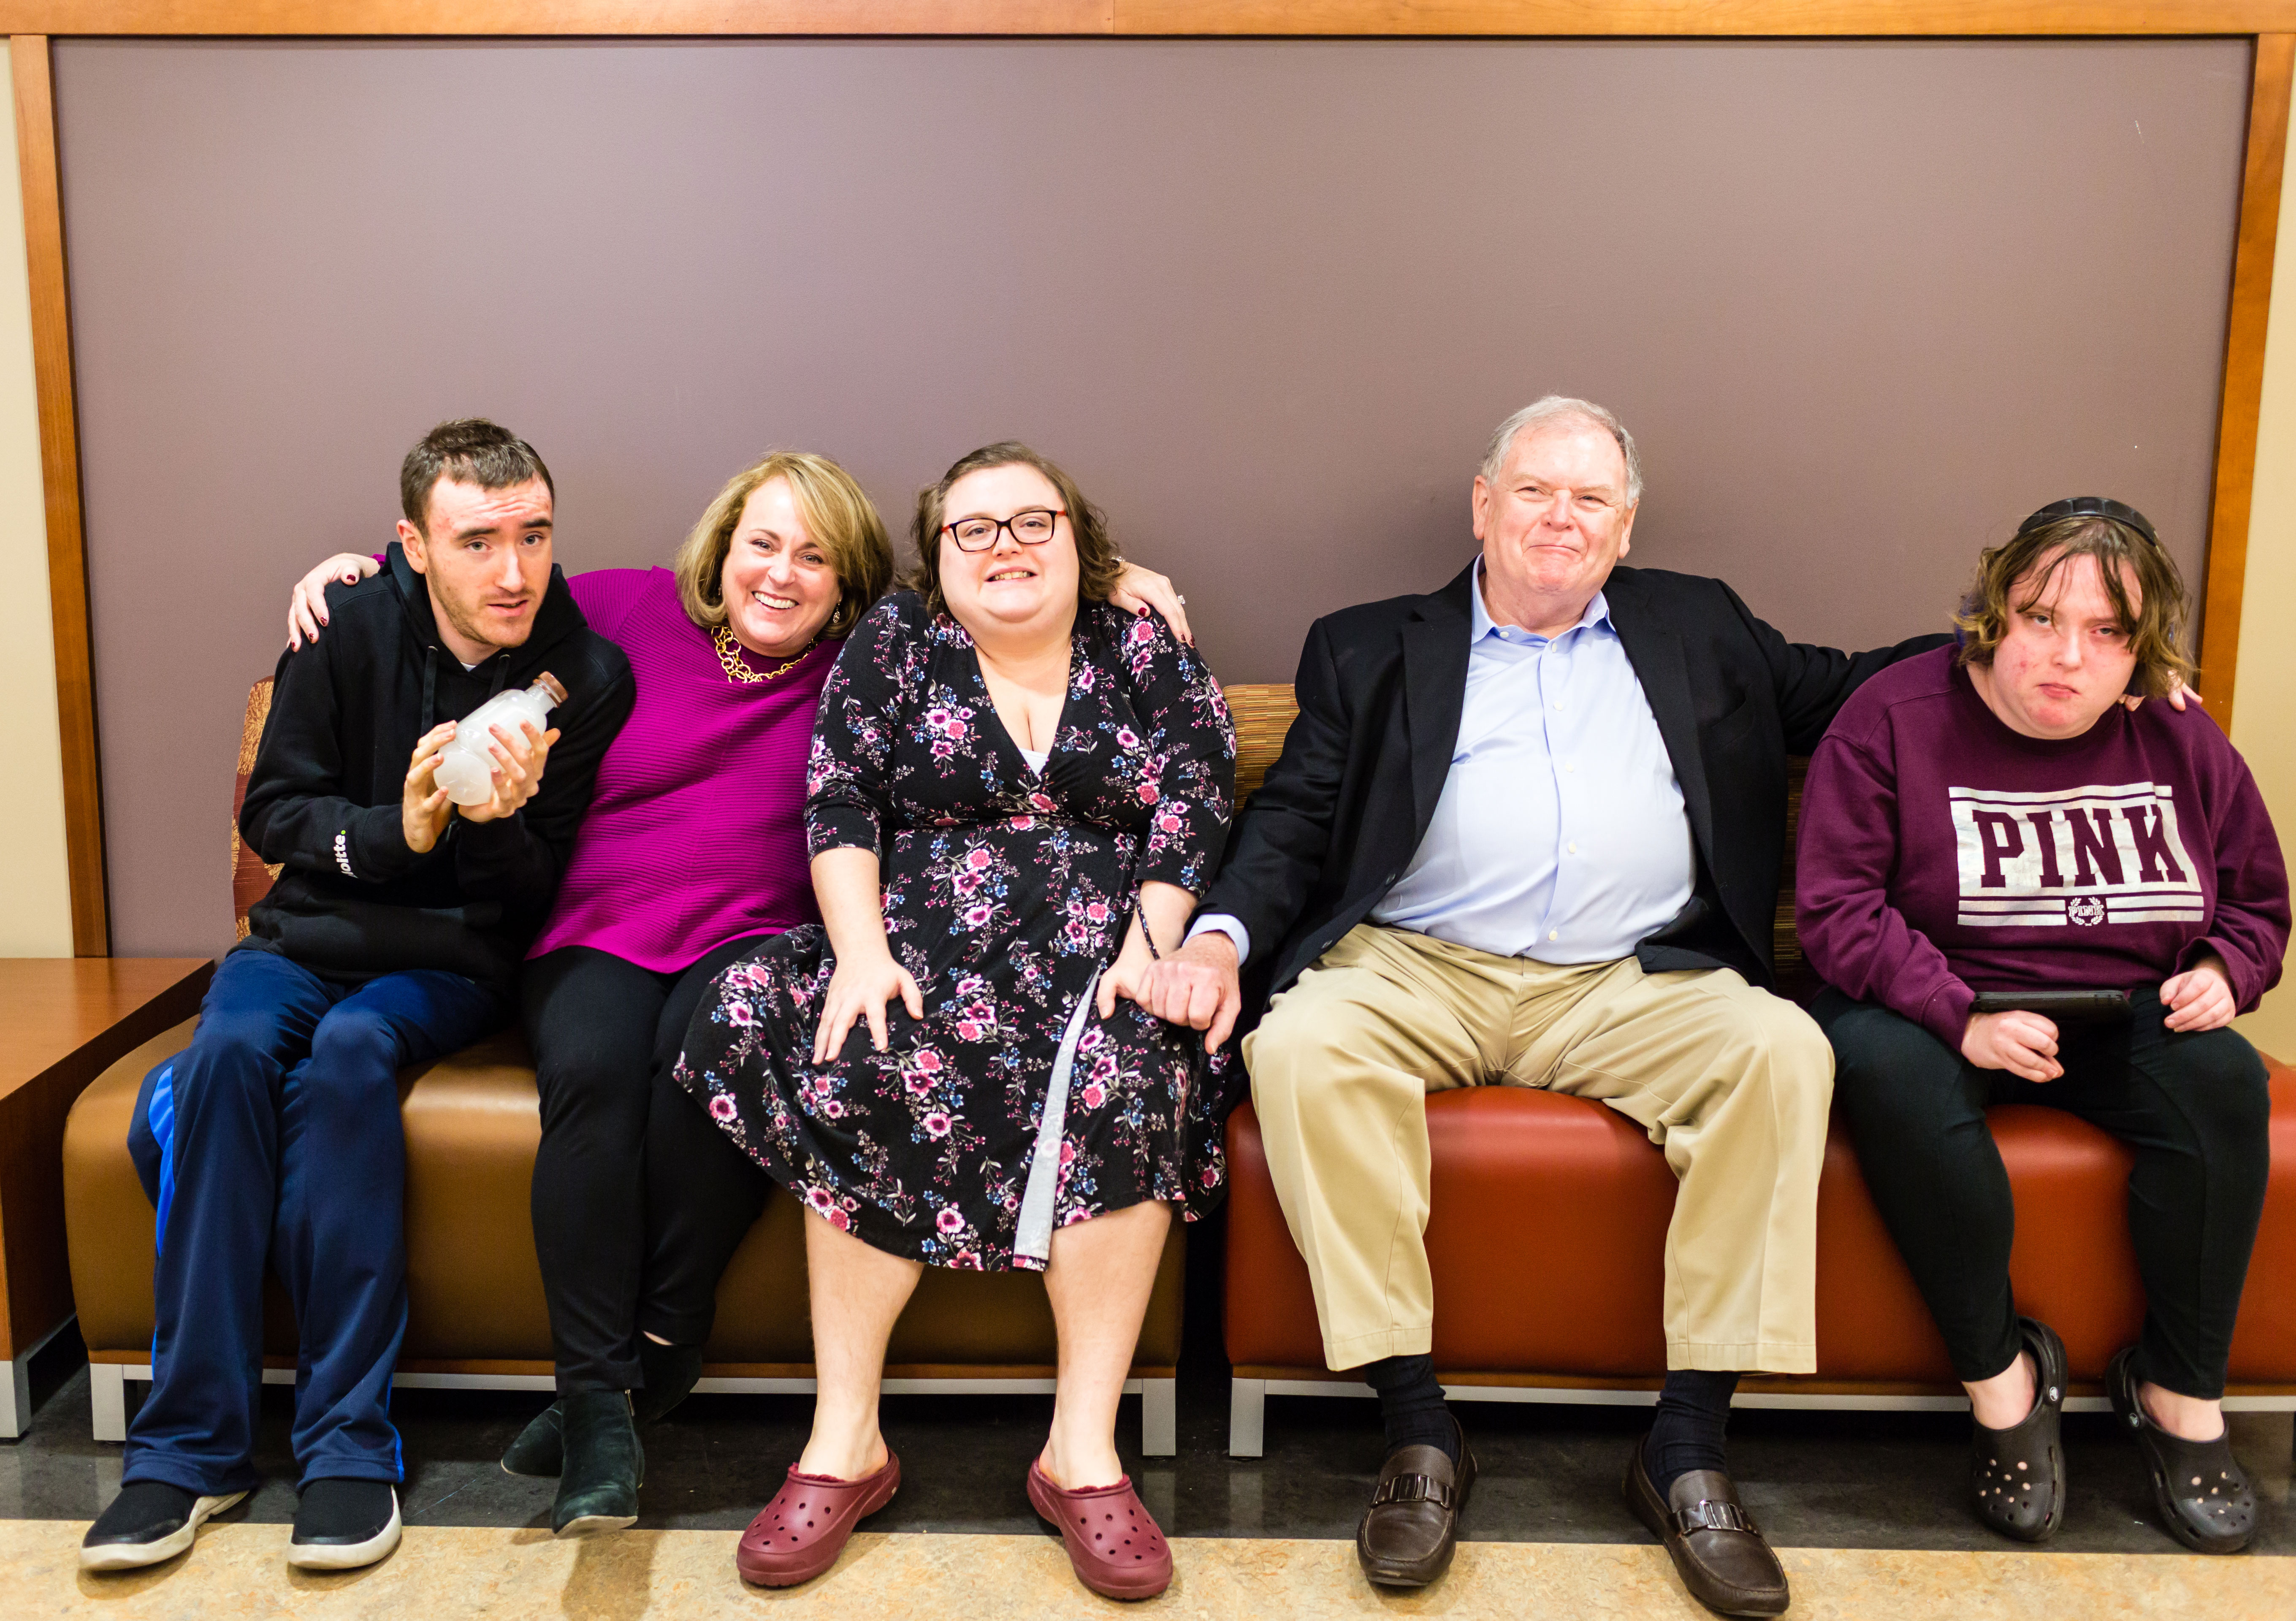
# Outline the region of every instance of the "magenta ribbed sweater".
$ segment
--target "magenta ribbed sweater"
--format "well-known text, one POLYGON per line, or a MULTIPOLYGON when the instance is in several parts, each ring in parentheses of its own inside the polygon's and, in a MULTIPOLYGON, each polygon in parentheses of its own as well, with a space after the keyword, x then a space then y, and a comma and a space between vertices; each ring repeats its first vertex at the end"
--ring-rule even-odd
MULTIPOLYGON (((824 639, 791 673, 762 684, 735 684, 726 674, 709 636, 685 617, 670 570, 599 569, 571 577, 570 587, 592 627, 623 648, 636 678, 636 707, 602 761, 592 806, 579 830, 556 903, 529 956, 571 946, 589 946, 660 972, 683 969, 724 941, 819 920, 810 882, 803 822, 806 766, 817 700, 841 643, 824 639)), ((775 663, 750 656, 747 662, 762 672, 775 663)))

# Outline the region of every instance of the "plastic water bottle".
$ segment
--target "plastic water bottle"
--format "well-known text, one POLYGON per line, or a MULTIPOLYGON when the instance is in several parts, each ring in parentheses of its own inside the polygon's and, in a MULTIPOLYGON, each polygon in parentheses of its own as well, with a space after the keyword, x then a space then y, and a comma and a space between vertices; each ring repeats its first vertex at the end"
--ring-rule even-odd
POLYGON ((493 796, 493 726, 501 725, 511 736, 518 736, 521 723, 530 723, 538 733, 545 729, 548 712, 567 699, 566 690, 553 675, 545 671, 527 690, 498 693, 458 723, 455 734, 444 747, 434 779, 457 806, 474 806, 485 803, 493 796))

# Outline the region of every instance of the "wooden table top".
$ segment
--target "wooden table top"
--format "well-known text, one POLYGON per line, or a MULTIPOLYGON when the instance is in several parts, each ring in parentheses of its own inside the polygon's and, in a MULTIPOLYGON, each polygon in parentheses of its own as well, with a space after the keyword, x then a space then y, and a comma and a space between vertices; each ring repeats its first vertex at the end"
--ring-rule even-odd
POLYGON ((0 1099, 53 1069, 144 1007, 211 969, 209 959, 141 958, 0 958, 0 1099))

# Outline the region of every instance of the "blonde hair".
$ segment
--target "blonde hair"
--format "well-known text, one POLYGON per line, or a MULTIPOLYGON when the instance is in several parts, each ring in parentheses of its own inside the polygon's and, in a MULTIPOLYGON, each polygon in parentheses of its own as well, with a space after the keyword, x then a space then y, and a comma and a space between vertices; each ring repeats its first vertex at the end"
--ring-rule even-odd
POLYGON ((2190 684, 2197 667, 2182 648, 2188 601, 2179 571, 2163 548, 2134 527, 2107 516, 2075 515, 2033 526, 2004 544, 1982 552, 1976 579, 1955 618, 1964 638, 1957 662, 1988 665, 2007 631, 2011 612, 2030 610, 2046 597, 2062 568, 2077 556, 2095 559, 2105 591, 2136 660, 2131 692, 2164 697, 2177 679, 2190 684), (2137 585, 2137 601, 2132 604, 2127 581, 2131 577, 2137 585))
POLYGON ((833 638, 846 636, 890 585, 896 565, 888 533, 877 509, 850 474, 827 457, 803 452, 775 451, 736 475, 725 485, 680 545, 673 564, 682 606, 694 624, 713 630, 726 624, 727 613, 722 599, 722 578, 734 533, 747 502, 758 487, 777 478, 786 481, 808 535, 825 553, 840 587, 840 600, 820 634, 833 638))

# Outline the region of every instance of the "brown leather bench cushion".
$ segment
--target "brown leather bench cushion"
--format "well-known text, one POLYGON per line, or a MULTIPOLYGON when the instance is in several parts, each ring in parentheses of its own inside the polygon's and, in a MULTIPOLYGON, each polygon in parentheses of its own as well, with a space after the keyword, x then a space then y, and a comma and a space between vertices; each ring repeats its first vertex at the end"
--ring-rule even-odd
MULTIPOLYGON (((1661 1328, 1662 1240, 1672 1209, 1675 1183, 1660 1152, 1636 1126, 1596 1102, 1520 1088, 1489 1087, 1439 1093, 1427 1100, 1433 1167, 1428 1244, 1437 1300, 1433 1357, 1443 1371, 1645 1379, 1666 1371, 1661 1328)), ((2019 1222, 2011 1269, 2019 1307, 2052 1323, 2065 1339, 2076 1378, 2099 1379, 2112 1352, 2137 1337, 2144 1306, 2124 1215, 2129 1154, 2110 1135, 2056 1109, 2007 1105, 1989 1116, 2014 1188, 2019 1222)), ((1874 1386, 1953 1383, 1943 1344, 1862 1183, 1852 1146, 1837 1118, 1820 1186, 1817 1379, 1874 1386)), ((1315 1370, 1324 1366, 1310 1285, 1269 1182, 1255 1116, 1246 1103, 1228 1123, 1232 1191, 1226 1289, 1227 1355, 1241 1368, 1315 1370)), ((2277 1285, 2296 1273, 2296 1072, 2271 1064, 2273 1177, 2232 1353, 2230 1377, 2236 1385, 2296 1386, 2296 1292, 2277 1285)))
MULTIPOLYGON (((510 1363, 545 1371, 552 1350, 530 1222, 531 1167, 540 1133, 537 1092, 521 1037, 507 1032, 401 1077, 407 1164, 406 1209, 410 1318, 401 1365, 443 1370, 510 1363)), ((66 1218, 82 1336, 102 1360, 147 1356, 152 1331, 152 1264, 154 1216, 125 1147, 130 1118, 144 1075, 188 1044, 197 1021, 187 1021, 133 1052, 93 1083, 74 1107, 65 1134, 66 1218)), ((966 1274, 930 1267, 894 1333, 888 1361, 896 1371, 1047 1371, 1056 1359, 1053 1321, 1041 1278, 1026 1273, 966 1274)), ((800 1213, 791 1198, 777 1195, 742 1245, 720 1285, 718 1320, 706 1355, 716 1370, 805 1371, 811 1355, 800 1213)), ((1165 1254, 1136 1357, 1136 1368, 1169 1370, 1178 1360, 1184 1244, 1177 1224, 1165 1254)), ((285 1296, 274 1281, 266 1302, 266 1349, 291 1359, 296 1334, 285 1296)))

